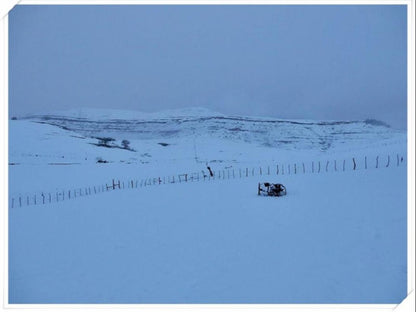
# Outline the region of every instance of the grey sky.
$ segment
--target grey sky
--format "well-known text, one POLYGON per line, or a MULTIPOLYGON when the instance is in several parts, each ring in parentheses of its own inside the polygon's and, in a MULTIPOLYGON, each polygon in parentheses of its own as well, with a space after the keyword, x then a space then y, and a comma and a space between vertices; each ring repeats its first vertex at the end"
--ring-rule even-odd
POLYGON ((382 120, 397 128, 406 129, 407 93, 407 33, 406 6, 378 5, 322 6, 318 5, 306 6, 165 6, 15 6, 9 15, 9 104, 10 116, 83 107, 132 109, 149 112, 179 107, 200 106, 229 114, 267 116, 282 118, 313 119, 358 119, 373 118, 382 120))

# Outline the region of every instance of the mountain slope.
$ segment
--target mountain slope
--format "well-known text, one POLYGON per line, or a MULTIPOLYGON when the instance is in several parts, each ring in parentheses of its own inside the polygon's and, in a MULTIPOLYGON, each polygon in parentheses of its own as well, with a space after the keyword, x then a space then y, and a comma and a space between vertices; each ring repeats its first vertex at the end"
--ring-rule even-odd
POLYGON ((382 123, 373 120, 357 121, 324 121, 284 120, 256 117, 249 117, 227 116, 199 108, 153 113, 147 113, 107 110, 86 110, 77 113, 73 111, 68 112, 27 117, 27 120, 57 126, 65 130, 71 131, 86 137, 111 137, 120 141, 124 139, 130 140, 132 148, 137 150, 141 148, 140 144, 144 141, 156 140, 168 144, 177 144, 178 140, 196 140, 200 142, 215 140, 224 142, 225 147, 229 142, 247 144, 254 148, 263 147, 288 151, 300 151, 305 150, 317 152, 336 151, 345 151, 353 149, 371 148, 394 144, 403 144, 406 139, 405 132, 392 129, 382 123))

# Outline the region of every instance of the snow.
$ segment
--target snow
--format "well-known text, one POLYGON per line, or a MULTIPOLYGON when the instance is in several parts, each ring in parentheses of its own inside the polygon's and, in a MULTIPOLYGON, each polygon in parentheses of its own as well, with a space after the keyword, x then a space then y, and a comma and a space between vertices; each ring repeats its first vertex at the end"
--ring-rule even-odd
POLYGON ((256 195, 257 178, 155 186, 146 188, 116 191, 40 207, 28 207, 10 210, 10 301, 24 303, 272 303, 399 303, 406 295, 406 188, 402 187, 407 177, 404 167, 368 171, 281 177, 272 179, 286 184, 289 196, 278 198, 263 198, 256 195))
MULTIPOLYGON (((133 125, 113 132, 117 145, 130 133, 133 152, 117 148, 106 148, 92 145, 98 141, 87 134, 91 131, 66 124, 78 130, 68 130, 49 124, 43 118, 9 121, 9 198, 110 183, 112 179, 135 180, 203 171, 208 163, 216 172, 263 167, 262 177, 257 170, 255 176, 207 180, 191 183, 172 183, 104 192, 51 203, 9 208, 9 303, 400 303, 407 295, 407 209, 406 134, 380 125, 369 125, 363 122, 331 125, 339 135, 330 136, 326 125, 305 123, 314 130, 305 132, 305 124, 288 124, 279 130, 268 124, 260 136, 254 132, 262 126, 251 118, 239 119, 238 123, 249 131, 245 140, 225 136, 221 128, 209 133, 206 128, 215 124, 199 119, 212 116, 210 111, 197 110, 158 114, 171 123, 180 115, 196 119, 191 132, 187 122, 179 127, 180 131, 166 139, 156 126, 147 138, 135 137, 133 125), (287 136, 287 131, 302 133, 303 139, 278 148, 274 145, 257 144, 259 139, 270 136, 269 130, 287 136), (266 181, 284 183, 289 193, 284 198, 257 197, 257 183, 266 181), (326 136, 333 144, 323 151, 318 145, 307 143, 326 136), (287 165, 298 164, 298 174, 288 174, 287 165), (285 174, 276 175, 276 165, 287 167, 285 174), (95 163, 98 156, 111 162, 106 164, 95 163), (352 156, 357 160, 358 170, 352 170, 352 156), (396 164, 396 155, 404 156, 404 161, 396 164), (346 171, 341 171, 342 160, 347 160, 346 171), (386 168, 387 155, 391 155, 391 164, 386 168), (375 169, 375 159, 379 155, 379 167, 375 169), (307 166, 304 174, 300 169, 303 163, 307 166), (317 161, 323 166, 317 174, 317 161), (329 160, 329 171, 323 170, 329 160), (337 159, 338 171, 332 164, 337 159), (363 168, 366 156, 368 169, 363 168), (311 169, 312 160, 315 166, 314 174, 311 169), (273 168, 268 176, 266 167, 273 168), (160 142, 170 143, 163 147, 160 142)), ((97 121, 95 133, 104 134, 107 123, 100 117, 110 112, 90 112, 86 119, 89 128, 93 120, 97 121)), ((235 120, 225 119, 223 128, 235 127, 235 120)), ((127 116, 113 111, 109 117, 116 119, 127 116)))

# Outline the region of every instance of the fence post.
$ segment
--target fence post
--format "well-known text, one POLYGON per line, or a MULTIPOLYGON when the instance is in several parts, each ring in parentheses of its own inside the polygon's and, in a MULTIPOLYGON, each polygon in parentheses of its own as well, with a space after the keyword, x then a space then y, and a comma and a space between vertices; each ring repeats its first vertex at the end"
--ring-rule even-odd
POLYGON ((334 161, 334 168, 336 172, 337 170, 337 164, 335 159, 334 161))
POLYGON ((345 171, 345 158, 343 161, 343 171, 345 171))
POLYGON ((357 169, 356 168, 356 164, 354 156, 352 159, 353 161, 353 170, 357 169))
POLYGON ((379 156, 377 156, 376 159, 376 168, 378 168, 378 162, 379 156))
POLYGON ((314 162, 312 160, 312 173, 314 173, 314 162))
POLYGON ((36 197, 36 193, 34 196, 34 204, 37 205, 36 197))
POLYGON ((277 176, 279 173, 279 165, 277 165, 276 174, 277 176))
POLYGON ((296 163, 294 165, 294 173, 297 174, 297 170, 296 163))
POLYGON ((329 161, 327 161, 326 166, 326 172, 328 172, 329 161))
POLYGON ((260 175, 262 175, 262 168, 260 166, 259 171, 260 175))
POLYGON ((282 175, 284 175, 284 165, 282 163, 282 175))
POLYGON ((22 201, 20 195, 19 198, 19 206, 22 207, 22 201))
POLYGON ((321 167, 320 161, 318 161, 318 168, 317 173, 320 173, 321 167))
POLYGON ((386 167, 389 167, 390 161, 390 155, 388 155, 388 161, 386 165, 386 167))
POLYGON ((266 174, 270 175, 270 166, 268 166, 268 173, 266 174))
POLYGON ((303 172, 305 175, 305 165, 306 164, 302 163, 303 168, 303 172))
POLYGON ((27 196, 27 206, 29 206, 29 196, 27 196))
POLYGON ((397 166, 399 166, 399 155, 397 153, 397 166))
POLYGON ((288 174, 290 174, 290 164, 288 164, 288 174))
POLYGON ((367 169, 367 156, 365 156, 365 169, 367 169))
POLYGON ((248 177, 248 168, 246 168, 246 177, 248 177))

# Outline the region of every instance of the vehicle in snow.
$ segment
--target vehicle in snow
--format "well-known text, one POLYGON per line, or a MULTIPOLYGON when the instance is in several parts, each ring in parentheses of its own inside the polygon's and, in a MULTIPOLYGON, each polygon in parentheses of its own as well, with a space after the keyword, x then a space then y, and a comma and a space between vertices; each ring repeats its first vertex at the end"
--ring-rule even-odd
POLYGON ((273 183, 266 182, 262 183, 258 183, 258 195, 267 196, 277 196, 277 197, 286 195, 287 193, 285 186, 279 183, 273 183))

